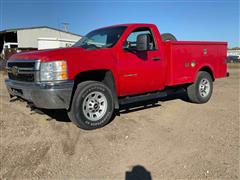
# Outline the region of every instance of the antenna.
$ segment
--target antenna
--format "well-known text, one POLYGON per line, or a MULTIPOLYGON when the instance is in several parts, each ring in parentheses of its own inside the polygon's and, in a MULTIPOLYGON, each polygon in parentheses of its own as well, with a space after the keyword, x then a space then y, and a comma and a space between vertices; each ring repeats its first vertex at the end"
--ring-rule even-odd
POLYGON ((68 29, 69 23, 65 22, 61 23, 63 24, 64 30, 66 32, 68 32, 68 29))

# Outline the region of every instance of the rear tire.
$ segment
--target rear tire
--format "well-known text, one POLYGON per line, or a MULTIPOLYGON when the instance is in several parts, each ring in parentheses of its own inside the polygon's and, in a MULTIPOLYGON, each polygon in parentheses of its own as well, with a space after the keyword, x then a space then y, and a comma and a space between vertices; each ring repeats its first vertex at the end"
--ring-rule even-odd
POLYGON ((172 34, 170 33, 164 33, 162 34, 161 35, 162 41, 166 42, 167 41, 177 41, 176 37, 172 34))
POLYGON ((187 87, 187 92, 189 100, 194 103, 198 103, 199 104, 208 102, 211 97, 213 89, 213 81, 211 76, 208 72, 202 71, 200 71, 197 76, 197 78, 195 82, 187 87))
POLYGON ((72 103, 69 113, 68 111, 68 115, 71 121, 80 128, 82 129, 89 130, 96 129, 105 126, 111 119, 114 111, 114 107, 113 98, 111 91, 107 86, 100 82, 94 81, 86 81, 79 84, 78 84, 77 88, 73 97, 72 103))

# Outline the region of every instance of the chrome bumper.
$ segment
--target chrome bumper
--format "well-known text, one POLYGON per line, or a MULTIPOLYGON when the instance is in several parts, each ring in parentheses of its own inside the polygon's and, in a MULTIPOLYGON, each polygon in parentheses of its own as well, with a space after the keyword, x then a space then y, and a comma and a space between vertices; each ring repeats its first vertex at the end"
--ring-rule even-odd
POLYGON ((67 109, 69 108, 71 99, 72 91, 74 83, 73 81, 69 81, 53 83, 31 83, 16 81, 8 79, 4 80, 10 95, 20 97, 34 104, 34 106, 39 107, 37 108, 54 109, 67 109))

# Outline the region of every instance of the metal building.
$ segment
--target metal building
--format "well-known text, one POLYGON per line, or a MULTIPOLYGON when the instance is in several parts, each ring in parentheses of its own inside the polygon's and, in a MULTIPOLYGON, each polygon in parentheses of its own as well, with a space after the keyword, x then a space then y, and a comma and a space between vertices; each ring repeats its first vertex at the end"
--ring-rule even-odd
MULTIPOLYGON (((73 43, 79 40, 81 37, 80 35, 68 32, 58 29, 53 28, 46 26, 41 26, 37 27, 21 28, 12 29, 8 29, 0 31, 0 53, 3 54, 5 49, 10 49, 10 53, 15 51, 34 50, 38 49, 38 40, 43 38, 48 39, 54 39, 57 41, 62 41, 63 40, 67 42, 66 46, 69 46, 69 42, 73 43)), ((49 43, 49 47, 47 43, 45 46, 47 48, 52 48, 51 43, 49 43)), ((59 46, 64 46, 65 44, 63 43, 59 43, 59 46)))

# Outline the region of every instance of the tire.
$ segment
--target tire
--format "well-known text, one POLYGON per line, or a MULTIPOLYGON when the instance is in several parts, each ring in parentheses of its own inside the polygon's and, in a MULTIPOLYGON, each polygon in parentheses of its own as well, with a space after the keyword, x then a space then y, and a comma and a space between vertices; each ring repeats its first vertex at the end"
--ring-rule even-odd
POLYGON ((110 89, 107 86, 100 82, 94 81, 86 81, 79 84, 78 84, 77 88, 73 97, 72 103, 69 113, 68 111, 68 115, 71 121, 80 128, 82 129, 89 130, 96 129, 105 126, 112 118, 114 110, 114 105, 112 93, 110 89))
POLYGON ((166 42, 167 41, 177 41, 176 37, 172 34, 170 33, 164 33, 161 35, 162 41, 166 42))
POLYGON ((197 76, 197 78, 195 82, 187 87, 187 91, 188 97, 191 102, 200 104, 208 102, 211 97, 213 90, 213 81, 211 76, 208 72, 202 71, 200 71, 197 76))

